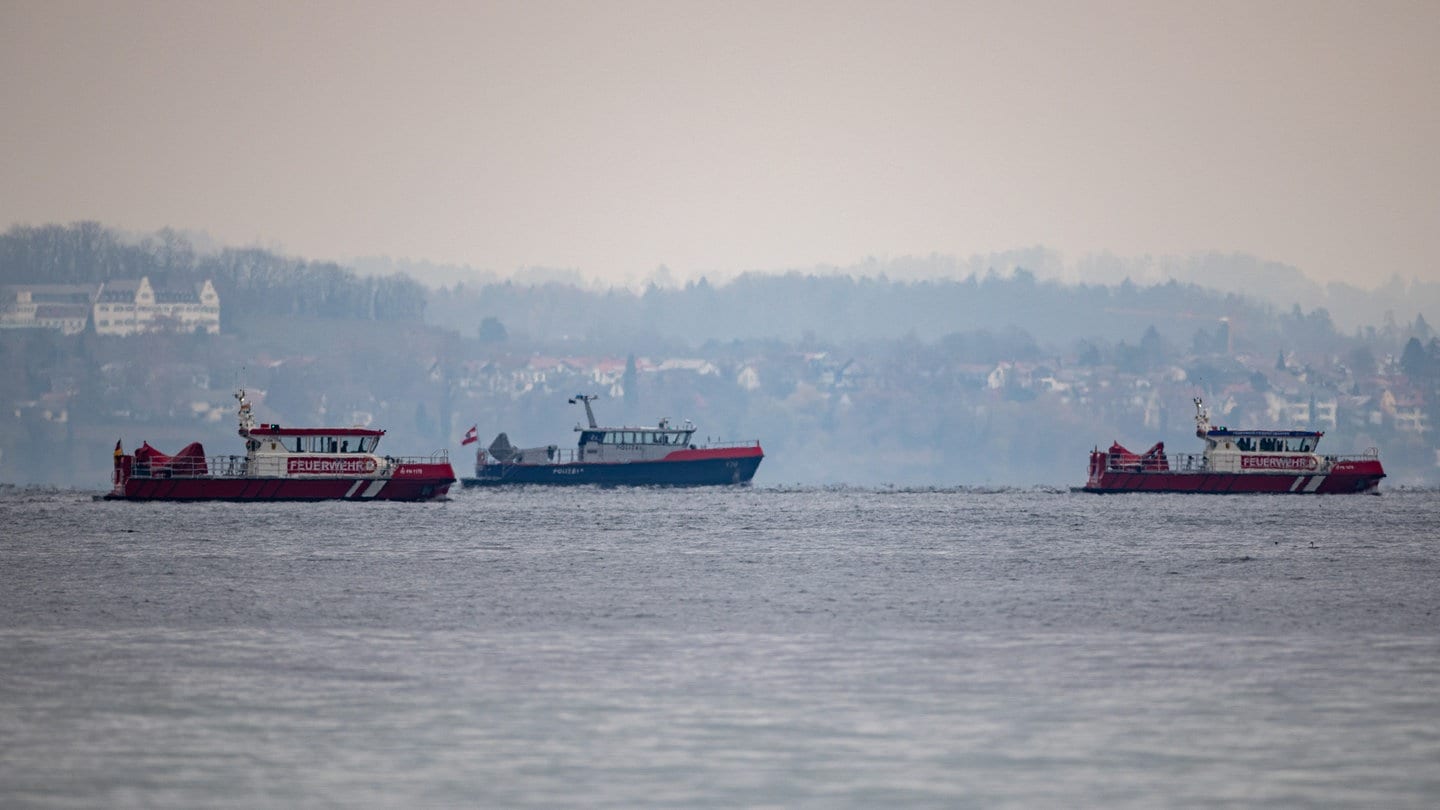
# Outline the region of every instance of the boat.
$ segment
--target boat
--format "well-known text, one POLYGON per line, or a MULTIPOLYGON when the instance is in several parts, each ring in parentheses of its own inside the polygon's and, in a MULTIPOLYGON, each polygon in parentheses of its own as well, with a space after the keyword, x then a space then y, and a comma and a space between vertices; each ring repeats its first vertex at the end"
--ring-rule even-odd
POLYGON ((502 431, 488 448, 477 449, 475 477, 460 480, 464 487, 526 484, 624 486, 692 486, 745 484, 751 481, 764 455, 758 440, 700 445, 694 444, 695 425, 688 420, 676 425, 663 418, 653 427, 611 427, 598 425, 591 403, 599 396, 578 394, 567 402, 584 406, 588 425, 577 424, 578 444, 572 449, 551 445, 516 449, 502 431))
POLYGON ((1374 492, 1385 473, 1375 448, 1353 456, 1322 455, 1315 451, 1324 432, 1299 430, 1241 430, 1211 426, 1202 398, 1194 398, 1196 435, 1205 442, 1202 453, 1167 455, 1162 441, 1143 453, 1133 453, 1115 441, 1108 450, 1091 450, 1088 481, 1081 491, 1096 493, 1146 492, 1211 493, 1332 494, 1374 492))
POLYGON ((126 454, 118 441, 114 453, 113 488, 105 500, 160 501, 316 501, 339 500, 423 501, 444 497, 456 478, 445 449, 427 457, 394 457, 376 455, 377 445, 387 431, 362 427, 338 428, 285 427, 278 424, 256 424, 244 388, 234 393, 238 403, 239 434, 244 441, 245 456, 207 456, 200 442, 188 445, 173 455, 167 455, 145 442, 131 454, 126 454))

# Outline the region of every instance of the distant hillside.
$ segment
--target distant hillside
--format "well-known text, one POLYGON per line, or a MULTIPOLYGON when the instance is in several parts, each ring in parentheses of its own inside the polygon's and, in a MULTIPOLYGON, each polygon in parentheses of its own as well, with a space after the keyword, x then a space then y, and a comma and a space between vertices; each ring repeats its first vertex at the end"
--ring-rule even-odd
POLYGON ((119 337, 36 328, 0 329, 0 480, 103 487, 115 440, 177 448, 194 439, 221 453, 235 451, 232 388, 243 383, 252 393, 260 418, 290 424, 372 424, 388 430, 387 452, 410 454, 449 449, 464 464, 471 452, 457 441, 473 425, 487 441, 500 432, 531 445, 568 439, 577 391, 603 394, 608 418, 645 423, 662 416, 696 419, 708 436, 763 439, 767 453, 762 482, 931 485, 1060 484, 1077 481, 1090 448, 1116 440, 1144 447, 1162 440, 1181 450, 1193 447, 1192 398, 1202 394, 1227 424, 1321 428, 1336 453, 1378 448, 1396 485, 1440 481, 1434 425, 1440 425, 1440 342, 1426 318, 1387 319, 1357 330, 1340 330, 1326 308, 1278 305, 1189 283, 1128 278, 1106 285, 1048 278, 1058 267, 1040 250, 1033 271, 1017 256, 980 258, 962 274, 950 258, 865 263, 866 273, 825 272, 745 275, 725 282, 658 283, 642 290, 597 288, 561 274, 522 273, 536 282, 463 283, 431 291, 405 276, 363 277, 337 265, 303 262, 260 250, 194 249, 194 242, 171 232, 130 239, 93 224, 14 230, 0 237, 0 281, 88 282, 147 274, 158 286, 208 277, 222 290, 229 323, 220 334, 153 334, 119 337))
POLYGON ((1068 264, 1056 252, 1038 246, 960 259, 941 255, 866 260, 842 268, 825 265, 804 270, 750 272, 734 277, 676 283, 667 268, 657 268, 644 288, 605 287, 572 270, 525 268, 505 277, 489 270, 372 258, 362 264, 368 271, 407 272, 435 289, 428 312, 432 321, 463 331, 473 330, 481 317, 495 317, 527 333, 577 337, 619 329, 642 314, 657 313, 665 320, 664 307, 676 307, 679 330, 661 327, 661 335, 685 334, 689 340, 725 339, 732 329, 747 337, 845 333, 892 336, 913 328, 920 337, 941 330, 1020 326, 1043 335, 1120 336, 1145 325, 1145 316, 1115 318, 1115 310, 1178 313, 1179 321, 1157 326, 1174 332, 1223 315, 1253 323, 1259 316, 1293 310, 1326 311, 1336 329, 1350 333, 1365 327, 1398 327, 1422 317, 1440 321, 1440 284, 1395 276, 1372 291, 1357 284, 1317 284, 1295 267, 1241 254, 1199 254, 1186 257, 1119 257, 1096 254, 1068 264), (877 322, 838 304, 864 297, 863 311, 896 319, 877 322), (723 308, 723 315, 707 307, 738 300, 753 301, 749 306, 723 308))
POLYGON ((393 321, 420 321, 424 316, 426 289, 406 275, 363 276, 333 263, 308 262, 257 248, 228 248, 202 253, 185 237, 169 229, 133 240, 92 221, 68 225, 16 226, 0 236, 0 284, 90 283, 147 276, 158 288, 175 287, 211 279, 222 300, 222 331, 249 314, 393 321))
POLYGON ((1198 330, 1215 331, 1222 318, 1243 326, 1246 336, 1279 330, 1276 310, 1262 302, 1173 282, 1149 287, 1125 282, 1116 286, 1074 285, 1039 280, 1024 269, 1005 277, 996 274, 953 280, 906 281, 833 275, 745 275, 727 284, 712 285, 704 281, 677 289, 650 288, 640 295, 624 290, 599 291, 558 284, 528 285, 511 282, 443 289, 432 296, 428 320, 472 336, 486 318, 498 321, 510 335, 534 341, 578 340, 603 341, 634 336, 700 345, 706 342, 755 339, 841 341, 893 339, 908 336, 927 341, 958 332, 1022 330, 1042 344, 1067 344, 1077 339, 1133 340, 1152 325, 1170 340, 1188 345, 1198 330))

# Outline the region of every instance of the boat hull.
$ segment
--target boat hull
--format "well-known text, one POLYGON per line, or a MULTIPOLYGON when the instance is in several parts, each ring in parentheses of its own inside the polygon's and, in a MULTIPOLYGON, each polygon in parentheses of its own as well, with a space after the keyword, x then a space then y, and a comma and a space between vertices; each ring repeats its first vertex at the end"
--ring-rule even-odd
POLYGON ((131 478, 124 482, 123 490, 105 495, 106 500, 163 501, 320 501, 334 500, 423 501, 444 497, 455 480, 452 476, 375 479, 336 478, 131 478))
POLYGON ((1275 494, 1348 494, 1374 491, 1385 475, 1377 461, 1369 464, 1356 464, 1354 469, 1315 473, 1292 474, 1146 471, 1138 472, 1107 471, 1091 479, 1082 491, 1094 493, 1139 493, 1275 494))
POLYGON ((606 486, 650 486, 673 487, 735 485, 750 483, 763 457, 758 451, 752 454, 728 454, 711 458, 645 461, 622 463, 484 464, 477 467, 476 477, 460 479, 463 487, 479 487, 513 485, 606 486))

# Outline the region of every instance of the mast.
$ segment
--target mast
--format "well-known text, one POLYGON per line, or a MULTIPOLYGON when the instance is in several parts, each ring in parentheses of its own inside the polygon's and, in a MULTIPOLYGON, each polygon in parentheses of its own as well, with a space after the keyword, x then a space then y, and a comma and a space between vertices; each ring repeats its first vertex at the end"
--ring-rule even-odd
POLYGON ((250 404, 246 398, 246 389, 240 388, 233 394, 239 403, 237 415, 239 423, 239 435, 248 438, 250 431, 254 428, 254 423, 250 404))
POLYGON ((598 425, 593 413, 590 402, 600 397, 597 395, 578 394, 568 400, 569 404, 574 404, 578 401, 583 403, 586 413, 590 429, 597 429, 598 425))
POLYGON ((1210 426, 1207 412, 1200 397, 1195 397, 1193 401, 1196 407, 1196 413, 1195 417, 1196 427, 1196 435, 1203 439, 1208 438, 1208 434, 1210 426))

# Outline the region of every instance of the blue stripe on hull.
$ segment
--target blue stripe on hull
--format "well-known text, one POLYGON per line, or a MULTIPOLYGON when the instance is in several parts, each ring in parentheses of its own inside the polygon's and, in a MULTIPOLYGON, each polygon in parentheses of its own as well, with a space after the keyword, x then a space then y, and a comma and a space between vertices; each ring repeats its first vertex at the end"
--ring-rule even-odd
POLYGON ((642 462, 623 464, 485 465, 477 470, 477 477, 460 479, 464 487, 515 485, 677 486, 704 486, 748 483, 753 477, 763 456, 698 460, 694 461, 642 462))

